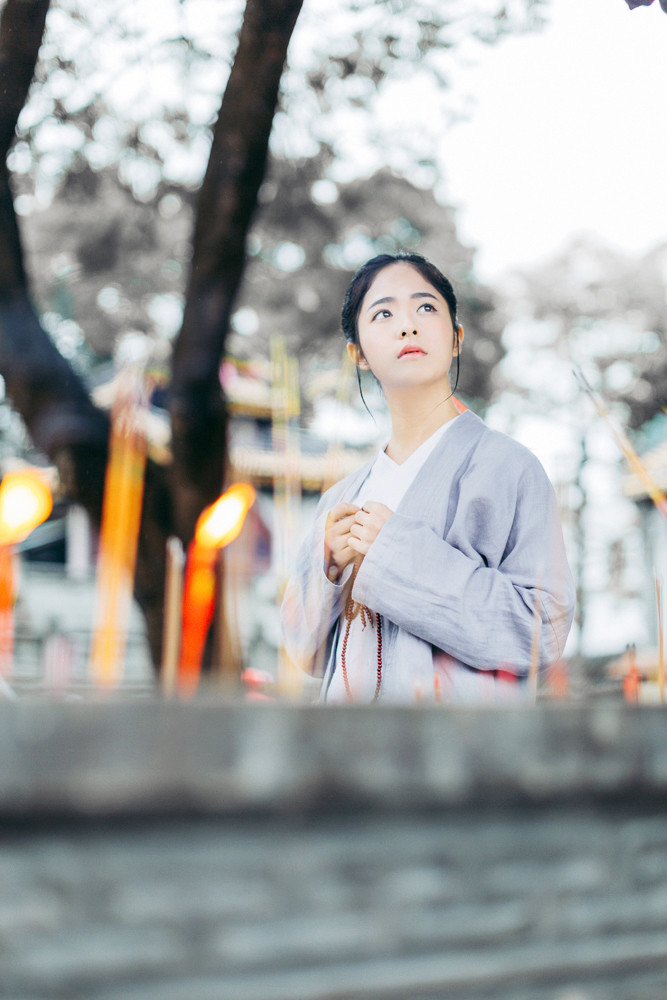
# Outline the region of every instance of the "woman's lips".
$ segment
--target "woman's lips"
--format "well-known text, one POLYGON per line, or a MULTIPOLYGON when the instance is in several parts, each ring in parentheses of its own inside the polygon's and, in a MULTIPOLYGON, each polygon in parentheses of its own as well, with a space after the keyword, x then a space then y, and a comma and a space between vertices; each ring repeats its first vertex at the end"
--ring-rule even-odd
POLYGON ((399 359, 404 357, 415 356, 424 356, 425 352, 419 347, 412 346, 410 347, 405 347, 398 355, 399 359))

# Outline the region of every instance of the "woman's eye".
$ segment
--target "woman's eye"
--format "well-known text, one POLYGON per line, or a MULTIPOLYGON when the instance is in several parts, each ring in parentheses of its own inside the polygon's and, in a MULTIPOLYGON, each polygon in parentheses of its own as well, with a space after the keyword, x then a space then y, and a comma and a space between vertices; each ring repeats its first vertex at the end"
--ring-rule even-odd
POLYGON ((382 309, 373 315, 372 319, 374 320, 378 318, 387 318, 392 314, 386 309, 382 309))
POLYGON ((430 303, 422 303, 424 304, 420 305, 418 311, 424 310, 430 312, 434 312, 436 311, 434 306, 430 303))

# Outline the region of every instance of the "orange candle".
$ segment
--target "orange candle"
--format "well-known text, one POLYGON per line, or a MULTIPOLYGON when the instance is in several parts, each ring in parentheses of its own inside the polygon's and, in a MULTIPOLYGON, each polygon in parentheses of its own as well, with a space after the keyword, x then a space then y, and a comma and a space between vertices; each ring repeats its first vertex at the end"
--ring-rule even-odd
POLYGON ((14 631, 13 608, 15 593, 13 566, 13 550, 8 546, 0 545, 0 677, 8 678, 11 674, 13 659, 14 631))
POLYGON ((15 598, 14 559, 13 546, 27 537, 34 528, 47 519, 52 509, 52 496, 48 485, 42 473, 35 469, 23 468, 5 474, 0 485, 0 676, 8 677, 11 673, 13 657, 14 633, 13 607, 15 598))
POLYGON ((199 683, 202 659, 207 636, 214 616, 216 603, 216 565, 218 552, 236 538, 240 532, 247 513, 255 499, 255 490, 250 484, 238 483, 229 488, 216 502, 204 510, 197 521, 194 538, 188 547, 185 574, 182 617, 182 634, 178 670, 178 690, 183 697, 191 697, 196 691, 199 683))
POLYGON ((91 672, 95 683, 107 687, 113 687, 121 680, 133 584, 142 507, 147 446, 144 421, 145 395, 143 378, 140 372, 128 371, 122 374, 118 396, 113 406, 109 453, 106 472, 96 585, 96 620, 90 660, 91 672))

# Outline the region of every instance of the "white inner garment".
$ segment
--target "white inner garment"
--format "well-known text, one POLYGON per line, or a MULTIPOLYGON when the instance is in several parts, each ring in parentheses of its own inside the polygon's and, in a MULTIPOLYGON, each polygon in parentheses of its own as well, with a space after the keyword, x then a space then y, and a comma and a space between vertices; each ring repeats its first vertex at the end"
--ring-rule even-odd
MULTIPOLYGON (((369 473, 351 502, 361 507, 368 501, 380 502, 395 511, 423 465, 444 434, 456 421, 456 417, 442 425, 400 465, 387 456, 383 448, 377 456, 369 473)), ((353 701, 371 701, 374 695, 377 679, 377 640, 376 617, 374 613, 373 624, 363 625, 359 615, 352 620, 346 651, 346 669, 353 701)), ((340 638, 336 652, 336 668, 327 692, 326 701, 330 703, 350 701, 345 686, 341 663, 341 651, 346 624, 343 614, 341 622, 340 638)), ((391 678, 383 675, 381 694, 390 694, 391 678)))

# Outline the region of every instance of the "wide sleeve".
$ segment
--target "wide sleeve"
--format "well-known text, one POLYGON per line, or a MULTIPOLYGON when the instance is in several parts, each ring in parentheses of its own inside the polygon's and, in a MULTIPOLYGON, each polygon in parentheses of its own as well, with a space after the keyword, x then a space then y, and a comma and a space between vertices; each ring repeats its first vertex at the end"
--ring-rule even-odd
POLYGON ((314 525, 299 549, 295 567, 286 587, 281 608, 281 620, 283 641, 286 653, 302 670, 319 675, 324 667, 326 656, 326 645, 335 624, 342 612, 348 589, 347 585, 351 572, 351 566, 346 569, 337 583, 332 583, 324 572, 324 535, 326 516, 333 502, 325 496, 318 506, 314 525))
POLYGON ((538 648, 541 667, 560 658, 573 619, 574 587, 565 554, 555 495, 541 465, 535 460, 525 463, 518 474, 507 468, 499 471, 498 478, 480 485, 479 476, 472 475, 460 485, 453 524, 445 539, 422 519, 398 512, 385 523, 362 563, 353 588, 353 598, 373 609, 404 629, 477 670, 504 669, 524 677, 530 669, 534 648, 538 648))

